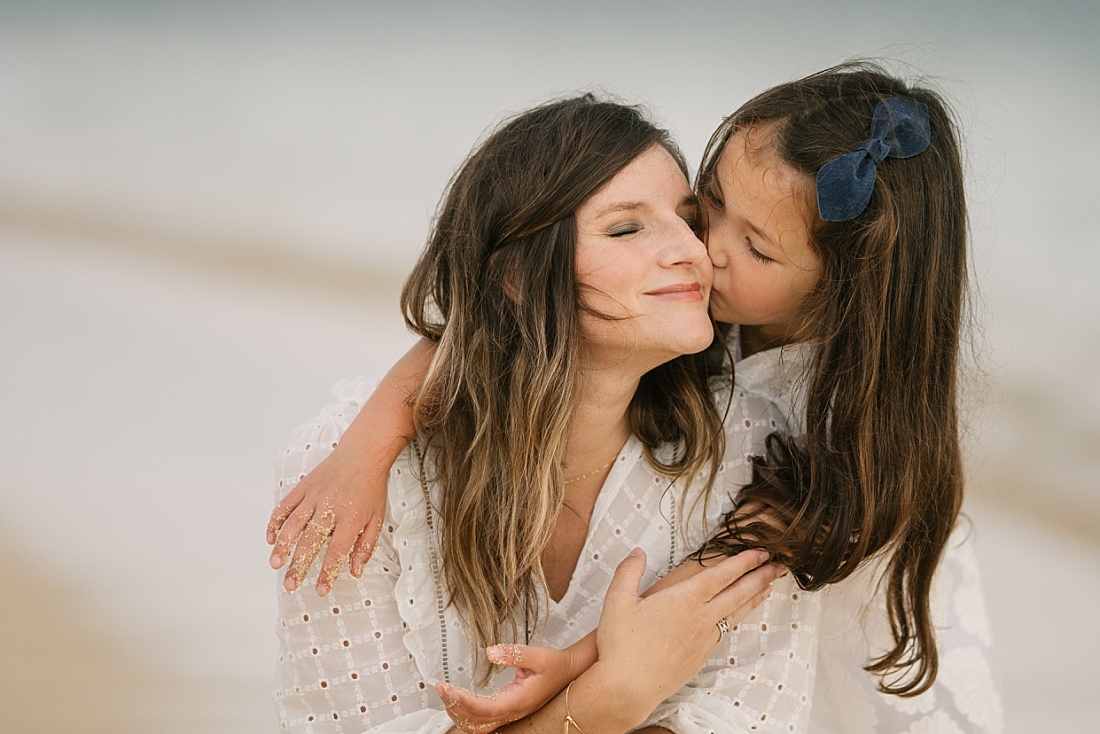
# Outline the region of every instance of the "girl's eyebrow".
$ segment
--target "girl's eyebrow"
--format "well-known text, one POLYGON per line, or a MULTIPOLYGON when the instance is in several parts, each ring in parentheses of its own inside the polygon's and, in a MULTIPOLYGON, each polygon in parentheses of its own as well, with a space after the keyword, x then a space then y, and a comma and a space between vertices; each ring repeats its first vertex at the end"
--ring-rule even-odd
POLYGON ((746 225, 760 238, 775 246, 779 246, 776 240, 752 223, 747 220, 745 220, 746 225))

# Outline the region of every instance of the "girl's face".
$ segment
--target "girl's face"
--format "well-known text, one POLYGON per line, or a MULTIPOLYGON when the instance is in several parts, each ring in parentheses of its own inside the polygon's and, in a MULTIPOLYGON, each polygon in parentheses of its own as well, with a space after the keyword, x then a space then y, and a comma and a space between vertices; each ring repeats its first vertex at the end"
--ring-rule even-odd
POLYGON ((802 304, 820 278, 821 261, 809 243, 809 213, 806 192, 813 189, 811 181, 776 158, 767 127, 740 130, 731 137, 720 156, 712 183, 701 194, 707 226, 706 242, 715 273, 711 307, 715 320, 759 328, 764 335, 783 341, 802 325, 799 318, 802 304))
POLYGON ((597 364, 625 364, 624 359, 644 371, 680 355, 701 351, 709 345, 714 335, 707 308, 713 274, 706 250, 697 235, 698 208, 690 186, 670 153, 656 144, 629 164, 576 211, 576 269, 585 305, 597 314, 582 314, 582 330, 588 352, 597 364))

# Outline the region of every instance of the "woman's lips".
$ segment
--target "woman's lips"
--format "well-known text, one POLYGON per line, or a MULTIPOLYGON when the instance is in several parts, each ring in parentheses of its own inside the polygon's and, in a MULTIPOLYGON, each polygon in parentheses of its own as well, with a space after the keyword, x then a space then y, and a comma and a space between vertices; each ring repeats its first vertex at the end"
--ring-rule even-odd
POLYGON ((696 282, 671 285, 652 291, 646 293, 646 295, 657 297, 663 300, 680 301, 702 301, 704 296, 701 284, 696 282))

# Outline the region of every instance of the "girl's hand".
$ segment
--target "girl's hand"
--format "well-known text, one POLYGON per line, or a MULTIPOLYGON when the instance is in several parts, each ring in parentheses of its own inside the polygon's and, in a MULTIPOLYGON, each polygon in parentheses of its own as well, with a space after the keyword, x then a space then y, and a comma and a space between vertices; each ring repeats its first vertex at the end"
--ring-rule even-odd
POLYGON ((485 734, 537 711, 562 690, 581 672, 579 664, 570 650, 514 644, 502 644, 487 648, 487 658, 496 665, 511 667, 516 669, 514 681, 487 697, 440 682, 435 687, 450 717, 457 727, 468 734, 485 734))
POLYGON ((385 515, 388 471, 413 435, 414 421, 412 410, 407 401, 411 393, 421 386, 435 348, 433 343, 422 339, 403 356, 386 375, 343 435, 338 446, 292 490, 284 498, 272 512, 267 529, 267 543, 275 545, 269 563, 278 570, 294 547, 294 555, 284 581, 286 590, 294 590, 299 586, 325 542, 331 537, 316 587, 319 595, 326 595, 338 577, 344 560, 348 559, 352 576, 360 577, 376 545, 385 515))
POLYGON ((720 641, 719 620, 724 619, 730 627, 737 625, 766 599, 771 590, 771 583, 786 572, 784 568, 768 563, 768 553, 751 549, 706 568, 701 568, 690 578, 655 592, 644 598, 637 594, 646 563, 643 550, 635 549, 618 567, 607 594, 597 633, 599 659, 589 672, 615 684, 615 690, 622 692, 624 705, 648 711, 678 690, 699 672, 720 641))
POLYGON ((284 580, 286 590, 297 589, 326 541, 328 545, 316 587, 318 595, 326 595, 338 577, 344 560, 348 558, 351 575, 360 577, 376 544, 386 507, 387 485, 385 472, 373 479, 368 467, 363 467, 349 448, 346 453, 337 448, 287 494, 272 512, 267 528, 267 542, 275 546, 270 558, 270 565, 278 570, 284 564, 292 548, 294 553, 284 580))

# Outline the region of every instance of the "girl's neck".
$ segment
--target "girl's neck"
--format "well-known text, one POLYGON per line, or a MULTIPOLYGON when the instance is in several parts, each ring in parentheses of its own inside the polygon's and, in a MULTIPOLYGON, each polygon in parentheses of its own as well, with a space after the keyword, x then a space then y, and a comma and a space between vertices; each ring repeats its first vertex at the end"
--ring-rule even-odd
POLYGON ((740 325, 739 330, 739 335, 741 354, 742 358, 770 349, 787 345, 793 341, 790 336, 789 329, 786 325, 740 325))

